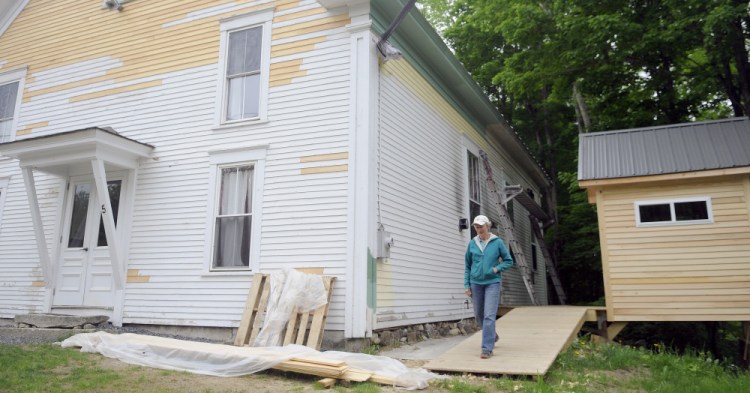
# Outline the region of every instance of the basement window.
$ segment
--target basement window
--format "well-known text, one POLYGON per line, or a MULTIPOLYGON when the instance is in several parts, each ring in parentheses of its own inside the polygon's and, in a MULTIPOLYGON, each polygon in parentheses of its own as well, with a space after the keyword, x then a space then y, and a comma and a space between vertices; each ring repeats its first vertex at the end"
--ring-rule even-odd
POLYGON ((711 206, 711 198, 707 197, 697 198, 655 201, 639 201, 635 202, 636 221, 638 227, 642 227, 666 225, 697 224, 713 223, 713 216, 711 206))

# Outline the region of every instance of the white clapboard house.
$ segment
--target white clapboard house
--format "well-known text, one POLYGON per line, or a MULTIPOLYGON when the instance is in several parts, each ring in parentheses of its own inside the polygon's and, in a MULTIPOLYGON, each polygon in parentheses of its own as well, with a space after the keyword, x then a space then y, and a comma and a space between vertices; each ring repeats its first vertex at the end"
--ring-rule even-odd
MULTIPOLYGON (((227 0, 95 1, 0 0, 0 319, 10 321, 15 315, 32 313, 105 314, 116 324, 230 329, 238 327, 253 275, 288 268, 319 268, 336 279, 326 330, 328 339, 362 338, 379 329, 472 317, 462 289, 464 251, 470 235, 460 221, 480 212, 496 217, 478 156, 480 149, 488 152, 498 184, 522 185, 539 202, 549 188, 549 179, 417 9, 412 9, 390 36, 386 60, 375 45, 405 5, 405 0, 227 0)), ((518 236, 530 262, 535 251, 526 210, 510 202, 518 236)), ((504 304, 531 304, 517 270, 505 277, 504 304)), ((539 301, 546 303, 545 267, 540 256, 534 278, 539 301)))

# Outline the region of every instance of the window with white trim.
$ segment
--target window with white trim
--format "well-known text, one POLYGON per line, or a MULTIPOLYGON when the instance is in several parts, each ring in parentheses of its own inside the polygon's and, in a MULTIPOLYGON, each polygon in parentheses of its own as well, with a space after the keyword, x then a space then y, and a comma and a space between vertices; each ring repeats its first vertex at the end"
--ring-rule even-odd
MULTIPOLYGON (((478 157, 471 152, 467 150, 468 163, 467 161, 468 173, 469 205, 470 223, 477 215, 481 214, 481 190, 479 181, 480 177, 478 157)), ((477 235, 473 225, 470 225, 471 235, 472 238, 477 235)))
POLYGON ((248 271, 257 269, 260 235, 259 216, 263 183, 262 179, 265 157, 265 149, 244 149, 214 152, 209 154, 212 165, 211 173, 210 218, 207 234, 206 270, 211 272, 230 271, 248 271))
POLYGON ((241 122, 263 120, 266 116, 270 55, 271 22, 273 17, 273 10, 269 9, 224 19, 221 23, 220 91, 221 95, 221 105, 218 109, 218 125, 224 125, 241 122))
POLYGON ((214 233, 214 246, 212 269, 235 268, 249 268, 252 214, 252 183, 254 170, 253 165, 221 166, 219 176, 219 196, 215 218, 214 233))
POLYGON ((635 201, 636 222, 638 227, 667 225, 692 224, 713 223, 713 216, 710 197, 702 197, 698 198, 691 198, 670 200, 648 201, 635 201))
POLYGON ((0 143, 9 142, 15 139, 15 131, 20 105, 23 79, 25 76, 25 69, 0 74, 0 143))

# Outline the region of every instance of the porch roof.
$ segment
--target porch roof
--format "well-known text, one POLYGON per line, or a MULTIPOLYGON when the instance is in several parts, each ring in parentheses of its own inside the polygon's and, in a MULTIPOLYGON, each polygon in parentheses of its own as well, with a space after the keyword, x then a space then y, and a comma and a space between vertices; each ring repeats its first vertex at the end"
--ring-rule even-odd
POLYGON ((90 127, 82 129, 25 139, 0 144, 0 155, 18 159, 20 167, 32 167, 37 170, 60 175, 70 175, 71 167, 78 164, 90 166, 90 161, 94 159, 100 159, 116 167, 130 169, 138 167, 138 159, 149 157, 155 146, 124 137, 111 128, 107 127, 90 127))

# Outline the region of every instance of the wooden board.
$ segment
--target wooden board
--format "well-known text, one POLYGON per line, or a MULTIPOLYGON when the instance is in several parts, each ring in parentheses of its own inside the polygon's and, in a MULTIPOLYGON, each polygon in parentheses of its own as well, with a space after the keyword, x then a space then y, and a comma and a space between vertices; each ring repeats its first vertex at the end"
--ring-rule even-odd
POLYGON ((559 353, 570 345, 586 319, 587 307, 555 306, 535 306, 515 308, 497 321, 496 328, 500 340, 496 345, 493 356, 488 359, 480 359, 481 349, 481 331, 477 332, 447 352, 423 366, 426 369, 434 371, 464 372, 479 374, 544 375, 552 364, 559 353))
MULTIPOLYGON (((327 303, 310 312, 300 312, 295 308, 291 313, 286 327, 281 333, 283 338, 282 345, 295 344, 304 345, 319 350, 322 342, 322 338, 332 295, 332 288, 335 277, 322 276, 327 298, 327 303)), ((241 321, 233 344, 239 346, 252 345, 261 330, 270 292, 270 276, 262 274, 256 274, 253 279, 241 321)))

